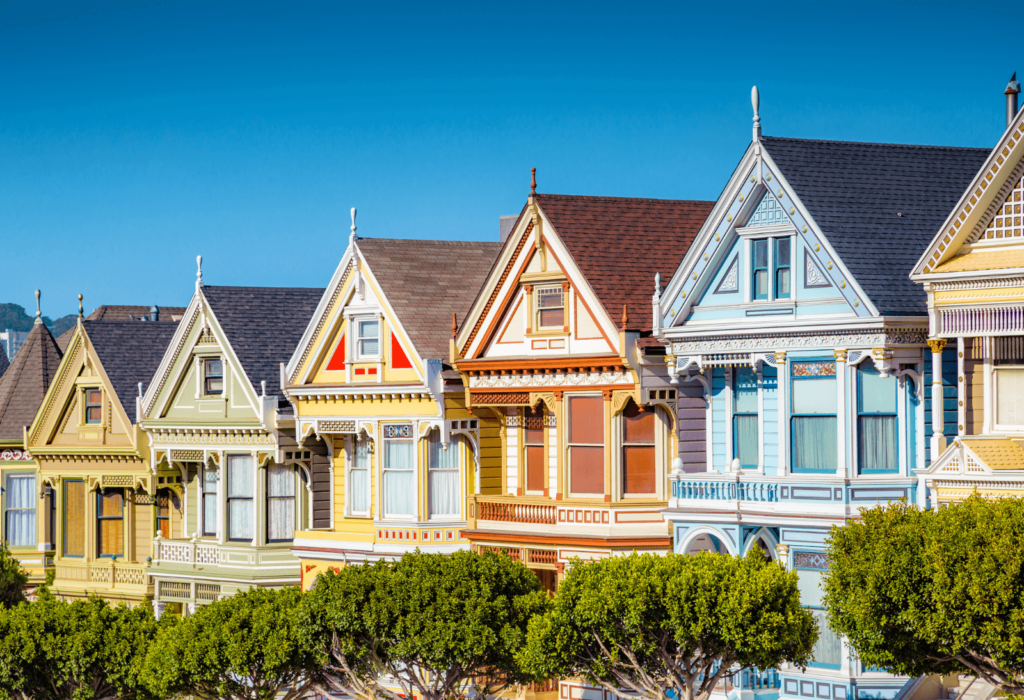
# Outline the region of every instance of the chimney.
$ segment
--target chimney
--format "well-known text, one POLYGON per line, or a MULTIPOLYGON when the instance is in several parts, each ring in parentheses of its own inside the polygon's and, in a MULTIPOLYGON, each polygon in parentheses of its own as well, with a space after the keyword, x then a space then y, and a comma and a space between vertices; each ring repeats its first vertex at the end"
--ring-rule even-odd
POLYGON ((150 320, 155 322, 159 321, 159 306, 153 305, 150 311, 150 320))
POLYGON ((1016 72, 1014 72, 1004 92, 1006 96, 1006 124, 1007 128, 1011 125, 1018 111, 1018 95, 1020 92, 1020 84, 1016 79, 1016 72))
POLYGON ((500 216, 500 231, 499 240, 502 244, 506 241, 513 229, 518 218, 518 215, 509 215, 507 216, 500 216))

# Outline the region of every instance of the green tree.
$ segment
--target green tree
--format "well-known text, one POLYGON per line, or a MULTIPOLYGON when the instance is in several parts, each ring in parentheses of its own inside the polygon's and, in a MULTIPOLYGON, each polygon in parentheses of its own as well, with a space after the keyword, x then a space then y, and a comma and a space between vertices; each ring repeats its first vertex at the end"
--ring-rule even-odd
POLYGON ((985 500, 975 496, 960 504, 925 512, 903 501, 862 511, 862 519, 834 529, 829 540, 830 568, 824 579, 825 600, 831 627, 846 636, 864 664, 907 675, 969 673, 1000 687, 1005 694, 1024 695, 1024 499, 985 500))
POLYGON ((784 661, 802 666, 808 662, 818 633, 812 614, 800 605, 796 574, 767 561, 756 547, 744 558, 706 553, 697 556, 638 554, 586 562, 576 560, 556 594, 554 610, 531 623, 527 646, 521 652, 524 665, 541 677, 581 677, 618 695, 623 688, 649 700, 706 700, 722 676, 747 668, 771 669, 784 661))
POLYGON ((157 697, 233 698, 251 700, 291 700, 304 696, 319 675, 319 665, 299 640, 296 625, 296 613, 302 594, 296 587, 282 589, 254 588, 202 607, 175 626, 163 630, 146 656, 144 680, 157 697))
POLYGON ((24 592, 28 582, 28 576, 21 567, 19 561, 13 556, 5 543, 0 543, 0 608, 9 608, 26 600, 24 592))
POLYGON ((464 697, 471 689, 484 696, 492 696, 511 686, 533 680, 518 664, 515 653, 525 642, 529 619, 548 610, 551 604, 533 572, 504 555, 458 552, 450 556, 414 552, 395 561, 348 567, 321 575, 301 606, 300 627, 325 666, 325 689, 394 700, 414 694, 426 700, 451 700, 464 697), (387 686, 400 686, 399 692, 387 686))
POLYGON ((16 606, 0 613, 0 698, 31 698, 35 700, 147 700, 152 697, 140 682, 140 673, 146 650, 155 638, 159 626, 148 606, 129 608, 124 604, 114 607, 97 598, 69 603, 58 600, 44 591, 37 602, 16 606))

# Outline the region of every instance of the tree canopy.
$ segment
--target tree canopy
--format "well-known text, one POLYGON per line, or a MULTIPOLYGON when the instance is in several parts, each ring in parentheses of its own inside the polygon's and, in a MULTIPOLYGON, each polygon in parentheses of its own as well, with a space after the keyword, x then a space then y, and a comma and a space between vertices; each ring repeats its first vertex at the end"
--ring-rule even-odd
POLYGON ((144 678, 151 691, 158 697, 234 698, 249 700, 291 700, 304 696, 318 677, 319 668, 315 658, 299 641, 296 613, 302 595, 296 587, 282 589, 254 588, 202 607, 175 626, 162 630, 146 657, 144 678))
POLYGON ((25 601, 25 589, 28 583, 28 576, 21 567, 19 561, 13 556, 5 543, 0 543, 0 608, 8 608, 25 601))
POLYGON ((783 662, 806 665, 818 635, 813 615, 800 605, 796 574, 767 561, 756 547, 744 558, 705 553, 696 556, 640 554, 589 561, 575 561, 558 590, 553 610, 531 623, 528 644, 521 653, 524 665, 540 677, 581 676, 617 695, 623 688, 651 700, 705 700, 722 677, 738 668, 772 668, 783 662))
POLYGON ((123 604, 115 607, 97 598, 69 603, 58 600, 44 591, 37 602, 17 606, 0 612, 0 698, 31 698, 35 700, 148 700, 152 697, 141 683, 140 676, 145 653, 156 636, 159 626, 148 606, 130 608, 123 604))
POLYGON ((425 700, 450 700, 464 696, 473 685, 479 695, 491 696, 512 685, 533 680, 518 664, 515 653, 525 642, 529 619, 549 609, 551 603, 533 572, 505 555, 457 552, 449 556, 416 552, 395 561, 348 567, 321 575, 301 605, 301 629, 325 665, 326 689, 394 700, 415 694, 425 700), (399 693, 387 686, 399 685, 399 693))
POLYGON ((1024 695, 1024 499, 985 500, 975 496, 962 503, 925 512, 907 503, 894 503, 864 511, 861 519, 834 530, 829 541, 830 568, 824 579, 825 599, 831 627, 847 637, 863 663, 905 675, 970 673, 1000 687, 1007 694, 1024 695))

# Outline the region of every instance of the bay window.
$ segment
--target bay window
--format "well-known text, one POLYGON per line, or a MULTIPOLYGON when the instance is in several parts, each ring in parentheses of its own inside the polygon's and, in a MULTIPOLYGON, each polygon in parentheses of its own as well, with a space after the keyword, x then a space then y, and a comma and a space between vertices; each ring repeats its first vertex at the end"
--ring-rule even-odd
POLYGON ((657 495, 656 457, 656 418, 653 406, 644 410, 630 399, 622 413, 622 490, 624 495, 657 495))
POLYGON ((203 523, 202 532, 204 536, 215 536, 219 535, 218 518, 218 488, 219 474, 216 467, 209 463, 204 466, 202 481, 202 507, 203 523))
POLYGON ((750 367, 739 367, 734 370, 733 415, 733 456, 740 461, 741 466, 745 468, 756 468, 759 464, 758 387, 757 373, 750 367))
POLYGON ((354 515, 369 515, 370 452, 370 441, 366 439, 354 440, 353 458, 349 472, 349 478, 346 490, 350 513, 354 515))
POLYGON ((250 455, 228 455, 226 459, 227 463, 226 481, 227 493, 227 532, 229 541, 252 541, 254 534, 254 493, 255 489, 254 458, 250 455))
POLYGON ((574 396, 568 399, 569 409, 569 429, 568 456, 571 494, 604 495, 604 402, 602 396, 574 396))
POLYGON ((546 457, 544 447, 544 417, 543 406, 525 408, 524 417, 524 460, 526 467, 526 491, 531 492, 543 492, 546 488, 546 457))
POLYGON ((32 474, 8 474, 5 479, 4 492, 5 501, 4 526, 5 541, 11 547, 36 547, 36 476, 32 474))
POLYGON ((384 425, 383 460, 384 516, 405 518, 414 517, 416 512, 415 464, 416 466, 415 449, 411 425, 384 425))
POLYGON ((294 540, 296 510, 295 504, 296 498, 296 477, 294 467, 287 465, 272 464, 267 469, 267 542, 282 542, 294 540))
POLYGON ((461 510, 459 506, 461 498, 460 480, 461 454, 461 444, 458 438, 452 439, 446 451, 441 441, 441 432, 435 428, 428 436, 428 493, 429 517, 459 518, 461 510))
POLYGON ((112 557, 124 556, 124 489, 104 489, 97 493, 98 547, 98 557, 112 557))
POLYGON ((86 492, 84 480, 78 479, 64 480, 64 514, 63 555, 71 557, 85 557, 86 505, 86 492))
POLYGON ((893 473, 898 471, 897 437, 898 433, 897 400, 897 379, 891 376, 883 378, 873 364, 865 363, 858 368, 857 404, 858 460, 860 473, 893 473))
POLYGON ((792 398, 791 411, 793 472, 835 472, 838 466, 837 443, 837 389, 836 362, 829 360, 792 363, 792 398))

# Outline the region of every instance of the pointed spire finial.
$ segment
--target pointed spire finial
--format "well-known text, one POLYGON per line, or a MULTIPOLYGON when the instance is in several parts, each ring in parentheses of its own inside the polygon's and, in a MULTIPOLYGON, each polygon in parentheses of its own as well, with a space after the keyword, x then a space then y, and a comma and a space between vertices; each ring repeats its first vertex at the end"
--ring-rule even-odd
POLYGON ((197 255, 196 259, 197 265, 196 284, 197 290, 203 286, 202 269, 202 255, 197 255))
POLYGON ((84 316, 83 301, 83 295, 79 293, 77 297, 79 302, 78 313, 78 317, 81 318, 84 316))
POLYGON ((35 289, 35 294, 37 305, 35 324, 42 324, 40 298, 41 300, 41 293, 39 289, 35 289))
POLYGON ((356 224, 356 220, 357 210, 354 206, 351 209, 351 222, 350 244, 354 243, 356 239, 356 231, 357 229, 356 224))
POLYGON ((628 319, 627 306, 625 303, 623 306, 623 313, 621 321, 622 325, 622 329, 625 330, 628 323, 628 319))
POLYGON ((660 294, 661 288, 661 283, 660 272, 656 272, 655 279, 655 292, 660 294))
POLYGON ((536 195, 536 189, 537 185, 536 180, 536 168, 532 166, 531 171, 531 195, 536 195))
POLYGON ((451 327, 453 338, 456 334, 457 330, 457 317, 455 312, 453 312, 452 317, 452 323, 451 327))
POLYGON ((761 130, 759 112, 759 91, 756 85, 752 87, 751 96, 751 100, 753 108, 753 140, 758 141, 761 136, 761 130))

